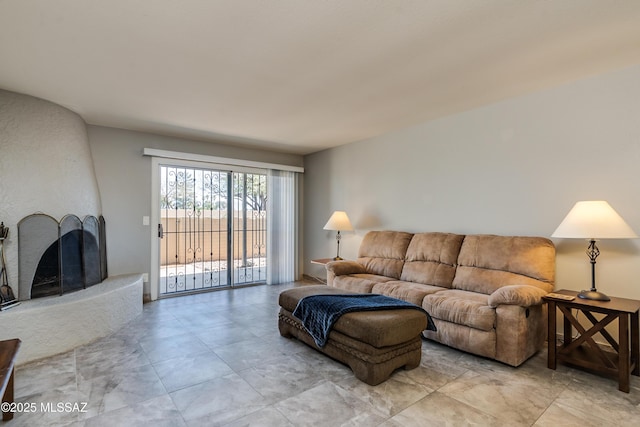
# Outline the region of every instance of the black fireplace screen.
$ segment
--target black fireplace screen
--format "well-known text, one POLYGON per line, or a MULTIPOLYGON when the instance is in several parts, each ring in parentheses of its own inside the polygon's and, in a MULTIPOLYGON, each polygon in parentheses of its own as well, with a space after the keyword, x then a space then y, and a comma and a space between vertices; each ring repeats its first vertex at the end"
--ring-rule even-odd
POLYGON ((107 277, 105 230, 104 217, 87 216, 82 220, 74 215, 65 215, 59 223, 53 217, 43 214, 33 214, 21 220, 18 226, 19 250, 19 299, 23 300, 52 295, 59 295, 88 287, 99 283, 107 277))

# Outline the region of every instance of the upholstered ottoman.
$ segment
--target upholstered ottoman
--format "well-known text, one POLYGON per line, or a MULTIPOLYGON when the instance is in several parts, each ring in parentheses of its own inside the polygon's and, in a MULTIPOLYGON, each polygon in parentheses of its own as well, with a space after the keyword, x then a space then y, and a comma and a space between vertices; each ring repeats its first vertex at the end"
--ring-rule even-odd
POLYGON ((397 309, 346 313, 335 322, 324 347, 319 347, 300 321, 293 314, 299 300, 309 295, 336 294, 351 294, 347 291, 323 285, 297 287, 282 292, 279 297, 280 309, 278 323, 280 334, 284 337, 294 337, 328 356, 349 366, 357 378, 370 385, 376 385, 386 380, 397 368, 414 369, 421 363, 421 333, 427 326, 427 317, 424 312, 411 309, 397 309))

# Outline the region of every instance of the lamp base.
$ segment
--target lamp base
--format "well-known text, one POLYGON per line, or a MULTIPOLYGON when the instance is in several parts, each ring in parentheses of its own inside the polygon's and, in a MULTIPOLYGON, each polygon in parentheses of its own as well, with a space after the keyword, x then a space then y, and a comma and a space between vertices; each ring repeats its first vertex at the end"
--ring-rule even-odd
POLYGON ((582 290, 578 295, 579 298, 591 300, 602 301, 610 301, 609 297, 603 293, 599 292, 595 290, 582 290))
POLYGON ((336 261, 343 260, 343 258, 338 256, 337 256, 333 258, 333 261, 336 261))

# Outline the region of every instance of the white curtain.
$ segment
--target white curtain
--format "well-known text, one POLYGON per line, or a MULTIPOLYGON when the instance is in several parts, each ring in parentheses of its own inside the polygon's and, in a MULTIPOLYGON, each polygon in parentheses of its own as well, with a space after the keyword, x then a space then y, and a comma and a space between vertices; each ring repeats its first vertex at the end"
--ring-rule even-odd
POLYGON ((298 259, 297 252, 297 230, 298 226, 297 189, 298 174, 293 172, 269 169, 267 175, 267 215, 268 219, 267 232, 267 257, 268 261, 267 272, 267 284, 277 284, 296 280, 298 259))

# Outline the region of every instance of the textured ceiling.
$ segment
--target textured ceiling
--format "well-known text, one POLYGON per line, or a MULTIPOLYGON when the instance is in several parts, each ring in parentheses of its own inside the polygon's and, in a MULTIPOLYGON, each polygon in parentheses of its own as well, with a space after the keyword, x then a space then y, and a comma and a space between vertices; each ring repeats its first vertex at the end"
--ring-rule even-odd
POLYGON ((88 123, 200 139, 216 140, 302 154, 371 137, 396 129, 640 62, 640 0, 631 0, 217 0, 0 0, 0 88, 48 99, 78 112, 88 123))

